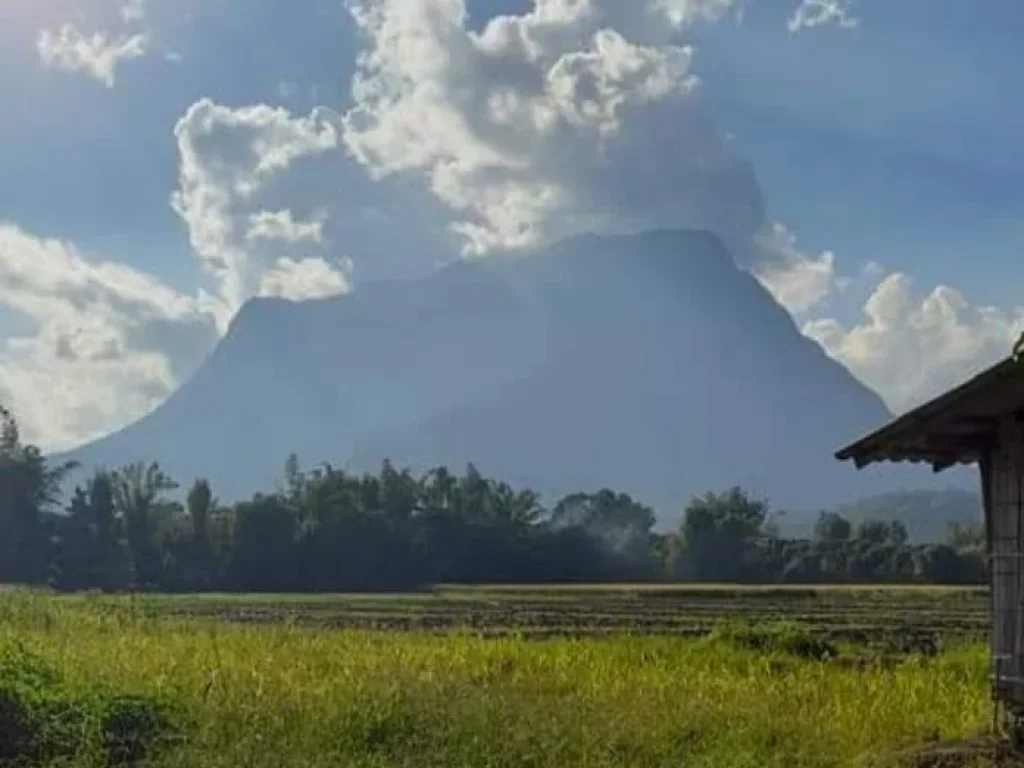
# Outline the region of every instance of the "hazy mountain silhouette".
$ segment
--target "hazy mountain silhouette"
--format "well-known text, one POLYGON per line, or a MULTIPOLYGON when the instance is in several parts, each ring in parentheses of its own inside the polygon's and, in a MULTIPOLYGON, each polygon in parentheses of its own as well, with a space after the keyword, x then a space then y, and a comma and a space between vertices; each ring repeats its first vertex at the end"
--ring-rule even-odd
POLYGON ((898 469, 857 472, 831 458, 836 448, 890 417, 881 400, 799 332, 792 319, 749 274, 739 269, 716 237, 702 232, 662 231, 629 236, 575 238, 540 252, 456 262, 422 281, 370 283, 343 297, 300 303, 262 299, 249 301, 199 372, 155 412, 124 430, 74 452, 83 464, 114 466, 141 459, 158 461, 179 480, 208 476, 223 501, 272 488, 287 454, 295 450, 308 465, 327 460, 359 470, 377 466, 384 456, 420 471, 441 463, 460 468, 472 460, 484 473, 538 489, 552 502, 557 494, 608 487, 626 491, 672 516, 692 494, 739 484, 788 508, 812 509, 907 485, 934 485, 929 473, 898 469))

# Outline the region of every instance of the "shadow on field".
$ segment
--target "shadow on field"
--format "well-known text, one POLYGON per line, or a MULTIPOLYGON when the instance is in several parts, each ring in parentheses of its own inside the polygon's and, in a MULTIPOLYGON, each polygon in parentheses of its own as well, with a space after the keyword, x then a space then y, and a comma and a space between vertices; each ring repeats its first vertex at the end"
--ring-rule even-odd
POLYGON ((178 734, 167 707, 150 699, 108 691, 73 692, 54 669, 38 658, 24 650, 12 649, 0 656, 0 768, 64 764, 73 760, 85 760, 94 765, 127 766, 142 762, 173 742, 178 734))
POLYGON ((916 755, 908 764, 914 768, 1024 768, 1024 759, 1019 755, 1014 755, 1006 741, 995 739, 980 739, 975 741, 955 743, 938 744, 916 755))

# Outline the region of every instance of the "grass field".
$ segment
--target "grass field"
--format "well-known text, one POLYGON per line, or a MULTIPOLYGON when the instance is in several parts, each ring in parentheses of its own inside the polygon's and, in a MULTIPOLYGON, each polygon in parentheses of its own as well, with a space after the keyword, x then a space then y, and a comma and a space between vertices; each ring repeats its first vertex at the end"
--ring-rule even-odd
POLYGON ((421 594, 365 596, 232 596, 60 597, 13 592, 0 593, 0 765, 16 765, 4 746, 19 741, 34 765, 104 765, 144 758, 156 766, 363 766, 542 768, 964 765, 989 765, 990 749, 950 750, 948 743, 973 742, 992 729, 985 646, 987 598, 984 591, 959 589, 550 588, 449 588, 421 594))

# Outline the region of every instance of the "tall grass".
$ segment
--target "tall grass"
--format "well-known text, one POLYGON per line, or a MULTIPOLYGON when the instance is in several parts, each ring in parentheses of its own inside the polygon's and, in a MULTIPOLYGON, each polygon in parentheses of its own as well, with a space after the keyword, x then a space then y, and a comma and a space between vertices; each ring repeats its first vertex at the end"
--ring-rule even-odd
POLYGON ((248 627, 209 622, 147 619, 127 601, 57 601, 42 595, 0 594, 0 652, 16 647, 57 669, 69 691, 111 690, 171 703, 185 737, 152 759, 153 765, 231 767, 341 766, 442 768, 567 768, 644 767, 883 766, 900 764, 900 757, 932 740, 969 738, 983 731, 991 719, 983 646, 959 646, 930 659, 910 657, 898 664, 857 666, 805 660, 779 651, 745 648, 720 636, 702 639, 641 638, 536 641, 353 632, 321 632, 289 626, 248 627))

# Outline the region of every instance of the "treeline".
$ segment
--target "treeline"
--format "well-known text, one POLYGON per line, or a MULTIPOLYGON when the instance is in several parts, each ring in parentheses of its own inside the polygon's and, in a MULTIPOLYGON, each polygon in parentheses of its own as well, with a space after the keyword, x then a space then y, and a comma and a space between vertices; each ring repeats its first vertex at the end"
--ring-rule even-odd
POLYGON ((194 481, 181 503, 171 497, 179 486, 154 463, 96 472, 64 502, 59 492, 73 466, 50 467, 36 448, 22 444, 14 418, 0 411, 0 583, 47 584, 61 590, 270 591, 357 591, 410 589, 439 583, 568 582, 671 580, 762 582, 849 582, 853 581, 977 583, 984 579, 983 537, 978 529, 958 528, 947 545, 913 546, 899 523, 867 522, 855 527, 838 515, 822 513, 811 540, 781 539, 768 505, 739 489, 694 498, 686 507, 677 533, 656 534, 654 511, 626 495, 608 490, 570 495, 548 509, 537 494, 481 475, 471 464, 461 476, 440 467, 418 478, 385 462, 377 474, 354 475, 329 465, 303 472, 294 456, 288 460, 278 489, 237 504, 219 504, 208 481, 194 481))

